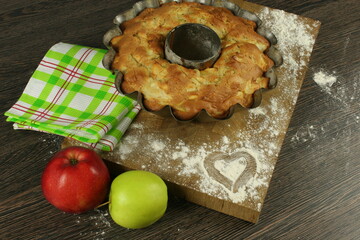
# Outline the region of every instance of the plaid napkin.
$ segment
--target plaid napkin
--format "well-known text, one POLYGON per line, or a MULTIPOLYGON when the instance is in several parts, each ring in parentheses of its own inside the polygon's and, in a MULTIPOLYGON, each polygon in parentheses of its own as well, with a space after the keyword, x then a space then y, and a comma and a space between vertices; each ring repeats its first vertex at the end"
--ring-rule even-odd
POLYGON ((110 151, 115 147, 131 122, 140 110, 140 106, 133 100, 120 94, 115 88, 113 74, 102 66, 102 59, 106 50, 62 43, 58 43, 50 49, 42 60, 30 79, 22 95, 12 108, 5 113, 8 121, 14 122, 14 129, 28 129, 57 134, 83 142, 94 148, 110 151))

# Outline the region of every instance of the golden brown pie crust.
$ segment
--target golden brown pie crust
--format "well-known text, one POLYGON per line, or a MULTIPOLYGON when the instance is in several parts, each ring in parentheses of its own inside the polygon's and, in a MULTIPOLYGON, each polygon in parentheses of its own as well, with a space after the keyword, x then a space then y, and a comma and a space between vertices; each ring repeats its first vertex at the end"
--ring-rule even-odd
POLYGON ((120 71, 125 75, 121 87, 124 93, 138 91, 143 94, 145 107, 150 110, 157 111, 167 105, 171 106, 176 117, 183 120, 190 119, 204 108, 210 115, 216 118, 223 118, 228 114, 230 107, 238 103, 244 107, 250 107, 253 102, 253 93, 260 88, 268 88, 269 79, 262 75, 274 65, 273 61, 263 53, 270 45, 266 39, 255 32, 256 23, 233 15, 228 9, 204 5, 197 3, 179 3, 173 2, 165 4, 158 8, 147 8, 136 17, 123 23, 121 27, 123 34, 112 39, 110 44, 117 52, 111 67, 120 71), (172 64, 164 58, 164 42, 169 31, 175 27, 185 23, 197 23, 206 25, 215 31, 221 39, 222 48, 221 55, 212 67, 200 71, 196 69, 189 69, 177 64, 172 64))

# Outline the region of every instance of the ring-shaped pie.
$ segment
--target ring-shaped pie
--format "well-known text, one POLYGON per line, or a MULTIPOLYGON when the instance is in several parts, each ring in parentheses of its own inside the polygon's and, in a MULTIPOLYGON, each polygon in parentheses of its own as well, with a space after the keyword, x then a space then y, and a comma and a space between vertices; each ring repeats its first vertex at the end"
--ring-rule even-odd
POLYGON ((137 91, 143 94, 145 107, 152 111, 157 111, 168 105, 172 108, 174 115, 179 119, 186 120, 192 118, 204 108, 211 117, 222 119, 227 115, 232 105, 239 104, 246 108, 252 105, 254 92, 262 88, 268 88, 269 79, 263 75, 275 64, 264 52, 271 46, 269 42, 255 31, 256 23, 246 19, 236 16, 226 8, 210 6, 197 3, 186 2, 180 3, 173 2, 164 4, 157 8, 147 8, 136 17, 121 24, 122 35, 116 36, 111 41, 111 46, 117 51, 111 67, 123 73, 121 88, 124 93, 129 93, 137 91), (164 58, 164 44, 167 34, 175 27, 185 23, 197 23, 205 25, 214 30, 221 39, 221 54, 212 67, 203 70, 189 69, 177 64, 172 64, 164 58))

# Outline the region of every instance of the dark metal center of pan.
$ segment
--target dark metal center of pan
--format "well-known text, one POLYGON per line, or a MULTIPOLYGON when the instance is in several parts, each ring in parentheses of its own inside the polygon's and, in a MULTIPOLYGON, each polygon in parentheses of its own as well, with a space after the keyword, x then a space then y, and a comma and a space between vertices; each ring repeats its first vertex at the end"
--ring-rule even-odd
POLYGON ((165 46, 165 56, 170 62, 180 64, 186 67, 202 69, 209 67, 215 62, 218 57, 220 53, 221 47, 221 42, 218 36, 215 31, 204 25, 192 23, 180 25, 170 31, 166 39, 165 46))

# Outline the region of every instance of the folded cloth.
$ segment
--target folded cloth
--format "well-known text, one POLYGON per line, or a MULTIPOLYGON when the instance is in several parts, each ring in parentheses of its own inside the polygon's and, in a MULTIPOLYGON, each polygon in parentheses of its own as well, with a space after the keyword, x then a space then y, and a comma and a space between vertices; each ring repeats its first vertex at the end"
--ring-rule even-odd
POLYGON ((41 131, 60 135, 83 142, 93 148, 110 151, 114 148, 140 109, 139 103, 119 93, 114 86, 114 75, 103 67, 102 60, 106 50, 87 47, 63 43, 58 43, 48 51, 33 74, 19 100, 5 114, 8 121, 14 122, 14 129, 24 129, 41 131))

